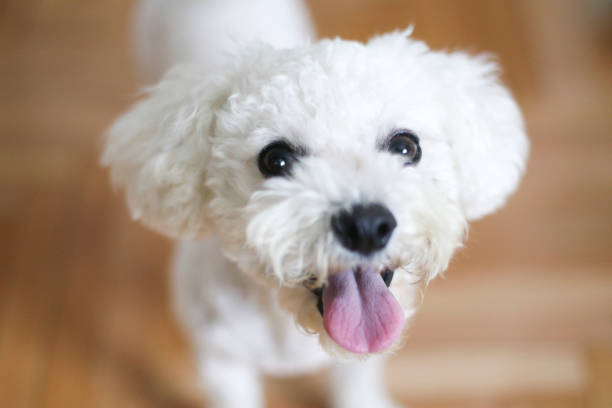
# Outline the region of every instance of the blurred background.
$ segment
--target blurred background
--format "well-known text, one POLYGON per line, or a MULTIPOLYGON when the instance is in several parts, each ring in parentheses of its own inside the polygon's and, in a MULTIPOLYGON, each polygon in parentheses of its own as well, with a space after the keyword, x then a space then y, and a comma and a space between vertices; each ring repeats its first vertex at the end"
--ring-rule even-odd
MULTIPOLYGON (((371 35, 415 23, 414 37, 426 40, 432 47, 492 52, 498 56, 507 82, 524 110, 532 146, 528 172, 519 191, 502 211, 472 225, 468 247, 458 254, 444 278, 431 283, 406 345, 390 364, 388 382, 396 399, 411 407, 551 407, 612 407, 612 2, 608 0, 404 0, 308 0, 320 35, 365 40, 371 35)), ((0 0, 0 283, 0 407, 198 407, 201 403, 195 371, 185 342, 169 310, 166 283, 172 243, 130 221, 121 194, 111 192, 107 173, 98 164, 102 132, 133 101, 140 86, 131 55, 129 32, 132 1, 0 0)), ((322 374, 295 379, 267 381, 267 398, 272 408, 324 408, 327 383, 322 374)))

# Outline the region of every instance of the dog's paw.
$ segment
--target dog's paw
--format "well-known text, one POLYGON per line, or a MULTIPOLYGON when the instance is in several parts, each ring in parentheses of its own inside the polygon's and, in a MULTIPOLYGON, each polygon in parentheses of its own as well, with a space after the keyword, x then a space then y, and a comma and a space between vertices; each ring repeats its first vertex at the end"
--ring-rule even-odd
POLYGON ((382 401, 378 404, 380 405, 371 405, 380 408, 407 408, 403 406, 391 401, 382 401))
POLYGON ((408 408, 398 404, 386 398, 382 399, 365 398, 358 401, 353 399, 353 401, 334 405, 334 408, 408 408))

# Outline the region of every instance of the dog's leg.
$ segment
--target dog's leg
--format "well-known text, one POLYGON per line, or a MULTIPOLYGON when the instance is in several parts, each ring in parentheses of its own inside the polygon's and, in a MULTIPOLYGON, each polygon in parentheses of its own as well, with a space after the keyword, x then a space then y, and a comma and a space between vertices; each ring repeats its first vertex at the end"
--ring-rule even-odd
POLYGON ((384 376, 384 366, 385 358, 377 356, 362 362, 339 363, 333 367, 331 372, 332 388, 332 400, 334 408, 400 408, 400 406, 393 403, 387 393, 384 376))
POLYGON ((239 360, 226 357, 206 355, 201 355, 198 359, 198 366, 208 404, 207 408, 263 408, 262 386, 258 371, 248 363, 239 360))

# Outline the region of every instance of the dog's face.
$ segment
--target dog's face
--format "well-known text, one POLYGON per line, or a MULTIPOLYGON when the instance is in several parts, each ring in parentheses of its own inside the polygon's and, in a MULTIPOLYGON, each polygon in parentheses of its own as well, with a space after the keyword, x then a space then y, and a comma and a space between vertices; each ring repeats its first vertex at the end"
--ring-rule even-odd
POLYGON ((319 334, 323 345, 331 352, 347 355, 381 352, 397 344, 405 320, 412 314, 419 282, 428 281, 446 268, 455 249, 461 245, 468 219, 480 217, 500 206, 518 183, 528 150, 520 113, 508 92, 496 80, 494 63, 461 54, 434 53, 399 32, 374 39, 366 45, 338 40, 326 41, 300 49, 279 51, 262 46, 243 53, 222 75, 204 73, 196 68, 177 70, 153 90, 152 94, 113 126, 104 160, 112 167, 114 180, 126 186, 133 214, 158 230, 176 236, 198 235, 212 231, 223 239, 226 255, 253 277, 280 286, 280 303, 304 327, 319 334))

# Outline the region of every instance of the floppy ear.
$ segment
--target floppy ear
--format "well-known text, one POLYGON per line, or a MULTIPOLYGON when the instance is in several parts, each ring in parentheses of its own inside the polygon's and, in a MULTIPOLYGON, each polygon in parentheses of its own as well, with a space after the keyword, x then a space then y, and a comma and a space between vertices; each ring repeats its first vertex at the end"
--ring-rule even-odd
POLYGON ((516 188, 524 171, 529 148, 521 113, 511 94, 499 81, 497 65, 485 56, 473 56, 459 52, 450 53, 430 51, 425 43, 411 39, 412 28, 394 32, 372 38, 367 45, 383 54, 388 59, 394 57, 406 60, 411 64, 421 64, 423 74, 434 80, 431 91, 441 103, 440 112, 444 135, 452 149, 460 195, 460 203, 466 217, 473 220, 488 214, 503 205, 507 198, 516 188))
POLYGON ((172 69, 159 84, 147 90, 146 98, 135 105, 115 122, 108 132, 102 163, 110 168, 113 183, 124 188, 132 217, 159 232, 174 237, 195 237, 205 234, 210 227, 206 212, 210 194, 205 185, 206 173, 214 109, 222 95, 223 84, 206 79, 206 75, 194 67, 183 67, 172 69))
POLYGON ((492 212, 504 204, 507 198, 516 188, 524 171, 529 147, 521 113, 511 94, 499 81, 497 65, 485 56, 471 56, 460 52, 445 54, 446 62, 439 61, 438 69, 442 75, 440 96, 445 107, 444 131, 453 153, 459 186, 461 206, 468 219, 477 219, 492 212))

